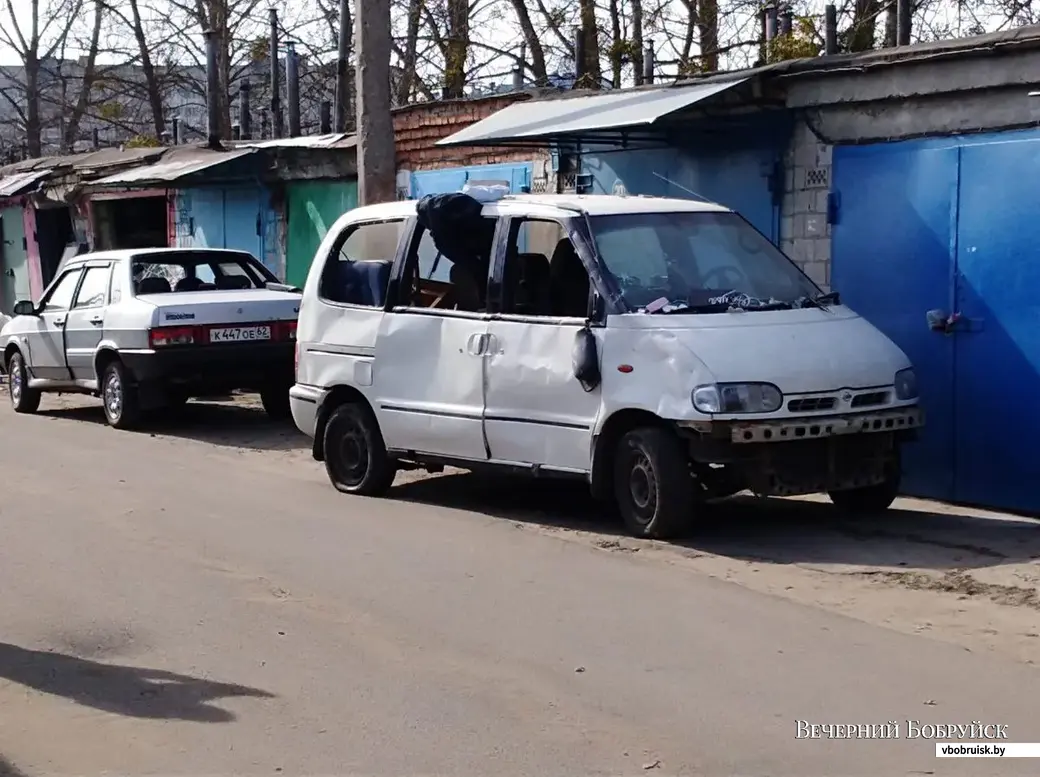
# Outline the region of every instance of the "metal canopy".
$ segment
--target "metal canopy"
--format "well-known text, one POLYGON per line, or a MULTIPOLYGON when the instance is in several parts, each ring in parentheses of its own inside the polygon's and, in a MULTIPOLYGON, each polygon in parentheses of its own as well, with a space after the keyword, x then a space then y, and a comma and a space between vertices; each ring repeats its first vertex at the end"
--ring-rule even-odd
POLYGON ((747 78, 677 87, 616 91, 587 96, 519 102, 509 106, 491 116, 437 142, 437 146, 536 144, 557 140, 617 142, 619 134, 638 133, 645 134, 659 120, 743 83, 747 78))
POLYGON ((29 189, 40 180, 48 175, 52 171, 49 169, 35 170, 14 174, 0 178, 0 197, 10 197, 18 195, 29 189))
POLYGON ((170 183, 187 176, 225 164, 233 160, 255 153, 253 148, 222 152, 200 150, 170 151, 157 163, 122 171, 90 183, 90 187, 102 187, 159 183, 170 183))

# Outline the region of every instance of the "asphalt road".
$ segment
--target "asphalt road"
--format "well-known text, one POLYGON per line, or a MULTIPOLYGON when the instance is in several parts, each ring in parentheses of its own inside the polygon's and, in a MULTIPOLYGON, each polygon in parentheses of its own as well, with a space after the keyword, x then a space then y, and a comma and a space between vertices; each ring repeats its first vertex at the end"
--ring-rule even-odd
POLYGON ((1010 742, 1040 742, 1040 673, 1022 662, 876 626, 717 579, 644 553, 611 553, 476 512, 407 500, 407 486, 394 499, 368 500, 337 495, 288 432, 281 450, 254 451, 161 434, 115 432, 100 424, 100 410, 18 418, 0 409, 0 623, 0 774, 42 774, 529 775, 647 774, 821 776, 928 774, 1037 774, 1036 760, 935 759, 933 741, 906 738, 906 722, 1006 724, 1010 742), (855 724, 901 722, 899 740, 797 740, 797 721, 855 724))

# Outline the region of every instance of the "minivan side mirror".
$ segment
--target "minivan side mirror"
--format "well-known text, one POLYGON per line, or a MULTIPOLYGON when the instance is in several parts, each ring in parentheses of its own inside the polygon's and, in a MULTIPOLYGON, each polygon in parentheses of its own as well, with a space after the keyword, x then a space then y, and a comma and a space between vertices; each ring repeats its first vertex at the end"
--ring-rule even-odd
POLYGON ((16 302, 13 308, 13 312, 15 316, 36 316, 36 305, 30 300, 21 300, 16 302))

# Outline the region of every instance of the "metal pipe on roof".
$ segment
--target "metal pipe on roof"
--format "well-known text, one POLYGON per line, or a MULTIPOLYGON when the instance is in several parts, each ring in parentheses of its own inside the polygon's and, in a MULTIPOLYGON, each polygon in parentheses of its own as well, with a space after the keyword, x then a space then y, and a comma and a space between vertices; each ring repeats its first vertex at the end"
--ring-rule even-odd
POLYGON ((643 55, 643 80, 645 84, 651 84, 654 82, 655 58, 654 44, 652 39, 647 39, 645 49, 643 55))
POLYGON ((206 98, 208 119, 207 130, 207 145, 212 149, 220 149, 221 145, 220 111, 218 95, 220 87, 220 83, 218 67, 218 45, 219 39, 217 31, 209 30, 204 33, 206 41, 206 65, 207 83, 206 98))
POLYGON ((251 104, 250 99, 251 85, 248 80, 244 80, 240 86, 239 93, 239 121, 241 138, 244 140, 252 140, 251 115, 251 104))
POLYGON ((517 64, 513 72, 513 89, 518 90, 522 89, 524 84, 524 75, 526 63, 526 43, 521 43, 517 60, 517 64))
POLYGON ((763 12, 765 16, 765 41, 768 43, 776 37, 778 24, 778 9, 775 5, 769 4, 764 8, 763 12))
POLYGON ((171 120, 171 127, 172 145, 178 145, 181 143, 180 120, 178 116, 174 116, 171 120))
POLYGON ((791 35, 793 32, 793 10, 788 6, 784 6, 779 14, 779 34, 784 35, 791 35))
POLYGON ((910 38, 912 19, 912 8, 910 0, 896 0, 896 46, 903 46, 910 45, 910 38))
POLYGON ((827 55, 833 55, 838 53, 837 38, 837 19, 836 6, 828 3, 825 7, 825 20, 824 24, 825 30, 825 42, 824 53, 827 55))
POLYGON ((335 132, 346 132, 350 116, 349 95, 349 64, 351 21, 349 4, 348 0, 340 0, 339 11, 339 22, 337 56, 335 103, 335 132))
POLYGON ((320 135, 326 135, 332 132, 332 103, 327 100, 323 100, 320 104, 320 135))
POLYGON ((583 31, 581 25, 574 25, 572 33, 574 58, 575 62, 575 87, 580 87, 585 74, 585 40, 583 31))
POLYGON ((272 7, 269 11, 269 21, 270 27, 269 50, 271 101, 271 114, 273 122, 272 133, 272 138, 281 138, 284 134, 284 126, 281 102, 281 92, 279 62, 278 11, 272 7))
POLYGON ((298 57, 293 43, 289 42, 286 46, 286 84, 288 116, 289 137, 297 137, 301 135, 298 57))

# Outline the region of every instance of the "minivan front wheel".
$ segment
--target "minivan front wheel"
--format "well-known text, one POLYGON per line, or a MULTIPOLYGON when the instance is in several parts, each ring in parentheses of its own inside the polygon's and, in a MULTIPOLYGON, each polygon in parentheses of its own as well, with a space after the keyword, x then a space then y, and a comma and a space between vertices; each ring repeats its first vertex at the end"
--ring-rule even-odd
POLYGON ((389 457, 375 417, 366 407, 356 403, 345 403, 333 410, 326 424, 324 432, 324 454, 326 470, 332 485, 341 492, 367 496, 381 496, 390 488, 397 472, 396 462, 389 457))
POLYGON ((901 469, 898 456, 894 456, 886 468, 885 479, 881 482, 874 485, 845 490, 828 492, 828 496, 834 505, 849 514, 858 516, 881 513, 887 510, 898 496, 901 489, 901 469))
POLYGON ((688 458, 679 438, 668 429, 650 426, 632 429, 620 438, 614 457, 614 492, 619 511, 630 533, 638 537, 664 539, 676 536, 690 524, 695 503, 688 458))

